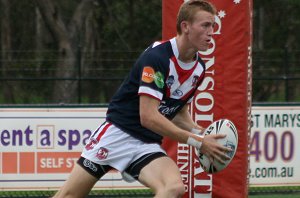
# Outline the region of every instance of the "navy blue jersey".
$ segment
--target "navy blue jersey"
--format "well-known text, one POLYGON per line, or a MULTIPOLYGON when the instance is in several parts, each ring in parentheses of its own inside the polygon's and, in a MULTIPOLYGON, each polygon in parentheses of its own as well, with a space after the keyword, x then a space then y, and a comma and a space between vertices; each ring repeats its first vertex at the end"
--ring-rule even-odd
POLYGON ((160 101, 160 105, 158 109, 160 113, 170 120, 188 103, 190 103, 197 88, 203 80, 205 71, 205 66, 199 55, 196 53, 196 61, 187 64, 178 60, 178 51, 175 38, 174 38, 166 42, 160 43, 156 42, 144 51, 137 60, 127 77, 113 97, 109 105, 107 113, 107 120, 134 137, 148 143, 153 142, 162 143, 162 136, 142 126, 140 122, 139 109, 139 95, 146 95, 160 101))

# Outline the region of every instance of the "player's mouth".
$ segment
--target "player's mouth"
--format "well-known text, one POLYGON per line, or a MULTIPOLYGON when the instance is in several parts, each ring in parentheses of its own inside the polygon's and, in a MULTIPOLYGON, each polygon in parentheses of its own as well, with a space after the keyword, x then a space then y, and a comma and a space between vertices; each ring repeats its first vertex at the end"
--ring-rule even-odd
POLYGON ((210 48, 208 47, 210 47, 212 43, 211 44, 211 39, 206 39, 205 41, 206 47, 210 48))

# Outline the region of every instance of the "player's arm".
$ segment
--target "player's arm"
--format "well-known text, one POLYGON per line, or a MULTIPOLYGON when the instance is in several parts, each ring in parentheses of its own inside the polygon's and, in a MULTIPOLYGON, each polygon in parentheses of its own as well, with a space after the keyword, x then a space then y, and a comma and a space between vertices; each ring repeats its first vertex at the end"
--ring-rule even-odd
POLYGON ((140 95, 140 119, 142 126, 151 130, 161 135, 162 136, 166 136, 181 143, 187 143, 187 141, 190 136, 194 136, 194 138, 197 138, 197 136, 189 133, 189 132, 185 130, 178 127, 161 114, 158 110, 158 107, 160 103, 160 101, 149 96, 145 95, 140 95))
POLYGON ((146 95, 140 95, 140 108, 139 106, 140 114, 140 119, 142 126, 151 130, 161 135, 162 136, 166 136, 181 143, 186 143, 200 149, 201 152, 207 156, 212 160, 215 158, 221 163, 224 163, 224 159, 225 160, 231 159, 224 153, 231 150, 217 143, 217 139, 226 137, 222 134, 214 135, 208 135, 203 138, 196 135, 178 127, 173 123, 166 118, 158 111, 158 107, 160 103, 160 101, 146 95))
POLYGON ((173 119, 172 122, 177 126, 188 131, 192 132, 196 134, 201 134, 204 132, 205 128, 202 128, 204 127, 198 125, 193 121, 191 116, 189 112, 189 104, 186 104, 177 114, 173 119))

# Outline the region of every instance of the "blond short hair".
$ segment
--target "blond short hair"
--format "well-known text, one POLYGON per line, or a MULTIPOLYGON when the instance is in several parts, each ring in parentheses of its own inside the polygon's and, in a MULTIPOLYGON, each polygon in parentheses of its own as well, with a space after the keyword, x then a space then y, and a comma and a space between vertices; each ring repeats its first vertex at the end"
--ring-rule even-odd
POLYGON ((181 22, 186 21, 193 22, 195 14, 200 10, 206 11, 214 15, 216 15, 216 10, 215 6, 211 3, 205 0, 190 0, 182 4, 179 10, 177 17, 177 23, 176 27, 177 29, 177 33, 180 34, 182 33, 181 26, 181 22))

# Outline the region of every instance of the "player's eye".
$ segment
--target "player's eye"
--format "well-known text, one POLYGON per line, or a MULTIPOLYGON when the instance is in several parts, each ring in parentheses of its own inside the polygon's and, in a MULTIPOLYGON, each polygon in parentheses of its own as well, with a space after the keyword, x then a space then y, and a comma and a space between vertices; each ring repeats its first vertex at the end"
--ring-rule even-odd
POLYGON ((204 27, 206 29, 212 26, 212 24, 210 23, 205 23, 201 26, 204 27))

